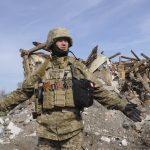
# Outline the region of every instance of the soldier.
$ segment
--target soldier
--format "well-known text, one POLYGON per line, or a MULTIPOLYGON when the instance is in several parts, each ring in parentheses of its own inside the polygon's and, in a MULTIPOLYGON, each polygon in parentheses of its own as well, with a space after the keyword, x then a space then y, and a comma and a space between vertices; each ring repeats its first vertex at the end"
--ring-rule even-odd
POLYGON ((96 76, 91 73, 81 61, 75 58, 68 56, 69 49, 73 43, 72 37, 71 37, 69 32, 64 28, 55 28, 49 32, 46 43, 47 48, 52 52, 52 56, 43 63, 38 69, 25 79, 23 83, 22 88, 15 91, 11 93, 6 97, 0 101, 0 112, 6 112, 10 110, 20 103, 30 98, 34 94, 36 95, 37 99, 35 103, 35 108, 36 112, 34 116, 36 118, 37 126, 38 141, 37 150, 48 150, 52 149, 71 150, 82 150, 83 134, 83 126, 81 114, 80 112, 85 108, 83 107, 90 107, 93 103, 93 99, 97 100, 98 102, 102 104, 107 108, 116 109, 120 110, 130 118, 135 121, 141 121, 141 114, 134 104, 129 103, 125 100, 120 99, 105 89, 102 84, 97 78, 96 76))

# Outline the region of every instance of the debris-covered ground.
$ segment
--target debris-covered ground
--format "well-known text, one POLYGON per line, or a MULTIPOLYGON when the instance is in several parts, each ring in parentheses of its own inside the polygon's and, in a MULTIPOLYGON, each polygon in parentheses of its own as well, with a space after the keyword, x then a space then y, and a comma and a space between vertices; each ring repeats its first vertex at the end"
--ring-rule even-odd
MULTIPOLYGON (((134 149, 139 150, 144 149, 142 150, 150 149, 150 114, 147 112, 147 115, 144 121, 140 123, 135 123, 126 117, 122 112, 115 110, 108 110, 101 105, 95 101, 93 106, 87 109, 82 113, 85 127, 84 132, 85 137, 84 148, 87 150, 105 150, 112 149, 116 150, 129 149, 129 150, 134 149)), ((32 113, 34 105, 32 101, 21 105, 10 114, 4 117, 0 117, 0 150, 34 150, 37 143, 37 138, 35 130, 35 121, 32 117, 32 113)), ((150 108, 150 104, 147 104, 147 110, 150 108)))
MULTIPOLYGON (((150 58, 144 54, 140 54, 144 57, 142 59, 137 56, 133 51, 131 51, 134 57, 119 56, 119 62, 112 62, 111 58, 112 59, 120 54, 120 52, 108 58, 106 56, 97 54, 97 47, 95 47, 90 55, 87 60, 88 61, 83 61, 90 71, 97 75, 106 88, 117 94, 122 98, 134 103, 138 105, 139 109, 141 109, 143 113, 143 118, 142 122, 135 123, 125 116, 121 111, 115 110, 109 110, 105 108, 97 102, 95 101, 93 105, 82 112, 83 119, 85 128, 84 129, 84 143, 83 147, 87 150, 121 150, 125 149, 134 150, 146 150, 150 149, 150 68, 150 58)), ((37 143, 37 138, 35 130, 35 121, 32 117, 32 111, 34 111, 34 103, 31 99, 19 105, 6 116, 0 118, 0 150, 34 150, 37 143)), ((27 52, 24 49, 22 52, 22 56, 24 60, 24 64, 25 76, 33 70, 37 61, 37 64, 44 62, 39 55, 30 55, 29 61, 25 61, 31 52, 42 48, 44 49, 40 43, 35 43, 37 47, 34 48, 27 52)))

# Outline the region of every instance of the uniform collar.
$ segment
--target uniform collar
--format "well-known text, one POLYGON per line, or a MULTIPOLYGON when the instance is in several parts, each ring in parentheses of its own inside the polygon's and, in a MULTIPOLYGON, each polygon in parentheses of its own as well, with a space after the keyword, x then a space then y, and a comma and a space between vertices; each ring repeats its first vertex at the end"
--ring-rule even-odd
POLYGON ((53 56, 52 58, 52 62, 54 66, 54 67, 63 68, 66 66, 67 66, 68 62, 68 56, 60 57, 53 56))

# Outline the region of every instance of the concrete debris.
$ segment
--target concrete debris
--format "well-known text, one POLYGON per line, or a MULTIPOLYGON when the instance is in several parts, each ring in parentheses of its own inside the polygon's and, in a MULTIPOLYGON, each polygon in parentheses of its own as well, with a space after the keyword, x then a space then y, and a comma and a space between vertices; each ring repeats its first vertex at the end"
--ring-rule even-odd
POLYGON ((122 143, 123 146, 127 146, 128 144, 127 140, 125 139, 123 139, 121 143, 122 143))
POLYGON ((144 144, 148 147, 150 148, 150 121, 146 121, 143 126, 141 133, 141 140, 143 143, 144 144))
POLYGON ((22 131, 22 130, 18 127, 12 122, 11 121, 7 127, 8 131, 9 129, 11 134, 10 136, 10 139, 12 139, 22 131))
MULTIPOLYGON (((35 130, 35 123, 32 117, 32 112, 34 108, 34 103, 22 103, 24 104, 20 104, 22 108, 21 110, 19 109, 15 109, 15 111, 13 111, 13 113, 6 115, 8 116, 0 117, 0 150, 1 148, 4 150, 14 149, 23 150, 29 149, 34 150, 35 145, 33 148, 32 144, 36 145, 37 140, 37 136, 35 130)), ((18 108, 20 108, 19 106, 18 108)))
POLYGON ((145 120, 146 121, 150 121, 150 115, 146 115, 145 120))
POLYGON ((109 143, 110 143, 111 139, 110 141, 110 138, 103 136, 102 135, 101 140, 106 142, 109 143))
POLYGON ((135 58, 124 56, 119 56, 119 61, 114 63, 111 59, 119 55, 121 55, 121 53, 116 54, 111 57, 107 57, 101 54, 96 53, 98 52, 95 46, 94 51, 93 50, 85 63, 89 69, 90 70, 95 74, 99 77, 98 78, 103 80, 105 85, 108 86, 107 88, 121 95, 120 96, 120 97, 125 98, 130 101, 134 101, 136 103, 140 104, 144 102, 145 101, 150 99, 150 68, 149 70, 150 63, 150 59, 147 55, 141 54, 144 58, 145 59, 140 59, 131 49, 131 52, 135 58))

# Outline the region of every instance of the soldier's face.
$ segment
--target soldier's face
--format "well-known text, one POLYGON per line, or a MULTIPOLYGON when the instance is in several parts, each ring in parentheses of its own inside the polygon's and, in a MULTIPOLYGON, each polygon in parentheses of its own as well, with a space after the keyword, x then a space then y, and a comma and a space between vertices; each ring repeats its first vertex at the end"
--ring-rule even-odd
POLYGON ((67 38, 59 38, 58 40, 57 38, 56 45, 59 49, 60 49, 64 51, 67 51, 69 47, 69 43, 67 38))

